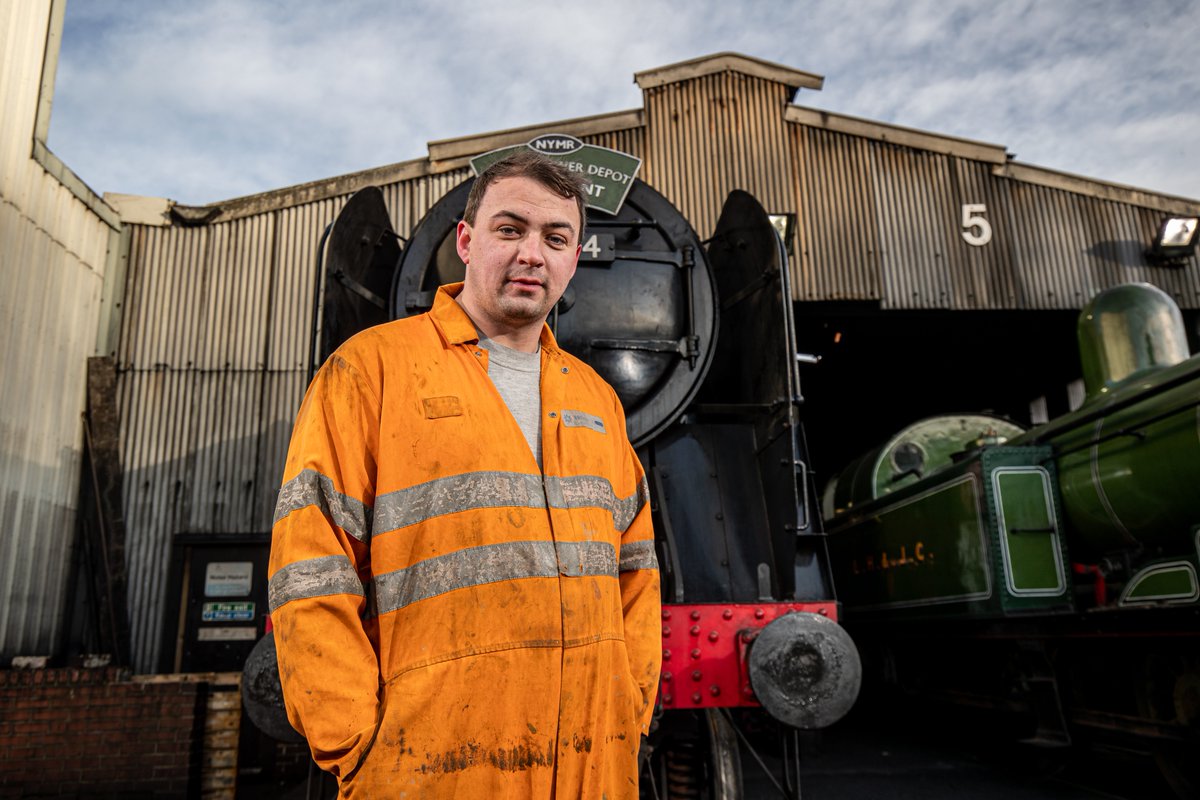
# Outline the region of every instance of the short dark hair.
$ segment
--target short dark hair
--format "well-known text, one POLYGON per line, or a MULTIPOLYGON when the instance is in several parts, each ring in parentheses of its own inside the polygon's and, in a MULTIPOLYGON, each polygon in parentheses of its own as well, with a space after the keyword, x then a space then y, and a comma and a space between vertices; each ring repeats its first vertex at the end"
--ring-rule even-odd
POLYGON ((489 186, 502 178, 513 177, 525 177, 531 179, 564 198, 575 200, 580 214, 580 227, 578 234, 581 241, 586 220, 587 183, 581 174, 569 170, 565 164, 529 149, 524 148, 488 166, 476 179, 469 194, 463 218, 468 224, 473 226, 481 203, 489 186))

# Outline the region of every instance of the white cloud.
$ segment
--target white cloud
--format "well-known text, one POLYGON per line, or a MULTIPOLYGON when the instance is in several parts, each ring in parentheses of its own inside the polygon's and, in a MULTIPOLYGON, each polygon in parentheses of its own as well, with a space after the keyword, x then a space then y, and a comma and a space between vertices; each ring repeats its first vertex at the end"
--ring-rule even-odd
POLYGON ((167 196, 189 203, 204 203, 422 156, 427 141, 641 106, 633 72, 729 49, 828 76, 824 92, 801 92, 800 104, 1006 145, 1025 162, 1187 196, 1200 196, 1200 163, 1185 157, 1197 126, 1193 109, 1200 94, 1194 51, 1200 27, 1194 4, 1176 0, 977 3, 966 0, 751 2, 620 0, 604 4, 549 2, 316 2, 78 0, 69 4, 51 133, 51 147, 96 189, 167 196))

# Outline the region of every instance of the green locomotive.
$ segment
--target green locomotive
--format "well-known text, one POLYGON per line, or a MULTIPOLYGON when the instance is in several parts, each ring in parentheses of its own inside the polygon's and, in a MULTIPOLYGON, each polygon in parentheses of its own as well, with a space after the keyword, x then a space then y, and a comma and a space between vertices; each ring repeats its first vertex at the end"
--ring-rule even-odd
POLYGON ((1065 743, 1079 737, 1136 739, 1139 748, 1155 753, 1169 782, 1184 796, 1198 796, 1195 749, 1200 736, 1200 355, 1190 357, 1181 312, 1168 295, 1148 284, 1129 284, 1102 291, 1084 308, 1077 323, 1086 400, 1069 414, 1027 430, 1005 419, 986 415, 941 416, 919 421, 852 463, 827 484, 823 499, 832 569, 848 628, 858 639, 876 642, 894 675, 905 673, 971 703, 1035 712, 1040 742, 1065 743))

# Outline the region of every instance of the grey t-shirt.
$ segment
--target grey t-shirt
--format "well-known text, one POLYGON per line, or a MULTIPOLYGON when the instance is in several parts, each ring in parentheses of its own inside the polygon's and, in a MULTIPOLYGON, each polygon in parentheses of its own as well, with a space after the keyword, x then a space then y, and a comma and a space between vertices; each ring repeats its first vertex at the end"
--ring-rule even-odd
POLYGON ((488 351, 488 374, 520 428, 540 469, 541 459, 540 352, 528 353, 508 348, 480 335, 479 345, 488 351))

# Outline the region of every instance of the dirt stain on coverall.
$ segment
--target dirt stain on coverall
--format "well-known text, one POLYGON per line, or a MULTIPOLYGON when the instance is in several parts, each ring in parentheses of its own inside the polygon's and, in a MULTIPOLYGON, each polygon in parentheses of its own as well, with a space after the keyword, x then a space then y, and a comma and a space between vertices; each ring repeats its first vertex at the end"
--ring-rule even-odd
POLYGON ((529 742, 523 742, 511 747, 503 747, 485 751, 477 742, 469 741, 458 747, 441 753, 426 753, 426 763, 417 768, 422 774, 458 772, 472 767, 488 765, 500 770, 513 772, 551 764, 553 760, 552 745, 543 750, 540 746, 529 742))

